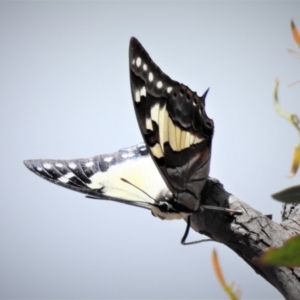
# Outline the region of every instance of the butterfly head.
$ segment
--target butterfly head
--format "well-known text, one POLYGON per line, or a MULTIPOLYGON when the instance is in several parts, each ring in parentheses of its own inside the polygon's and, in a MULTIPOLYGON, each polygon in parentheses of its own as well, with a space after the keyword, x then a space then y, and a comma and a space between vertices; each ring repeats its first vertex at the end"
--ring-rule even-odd
POLYGON ((186 207, 184 207, 177 203, 175 197, 168 189, 164 189, 159 193, 156 199, 156 203, 152 205, 151 206, 151 211, 154 216, 159 218, 163 220, 167 219, 168 220, 181 219, 187 217, 191 212, 192 211, 186 209, 186 207))

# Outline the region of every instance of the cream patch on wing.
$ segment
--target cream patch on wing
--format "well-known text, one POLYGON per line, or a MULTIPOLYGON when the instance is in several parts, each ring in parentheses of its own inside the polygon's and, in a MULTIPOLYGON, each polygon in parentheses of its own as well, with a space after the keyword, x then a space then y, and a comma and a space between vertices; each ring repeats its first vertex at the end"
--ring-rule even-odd
POLYGON ((180 142, 180 148, 181 150, 186 148, 190 146, 185 144, 186 140, 186 137, 187 131, 183 130, 181 131, 180 142))
POLYGON ((168 118, 168 137, 170 146, 174 151, 178 151, 179 148, 177 144, 176 135, 176 128, 171 118, 168 118))
POLYGON ((146 118, 146 129, 152 131, 153 131, 152 119, 147 117, 146 118))
POLYGON ((160 111, 159 103, 157 103, 152 107, 151 108, 150 113, 152 121, 156 122, 157 126, 159 123, 159 109, 160 111))
POLYGON ((159 159, 160 158, 164 156, 160 144, 156 143, 154 146, 150 147, 150 149, 152 153, 155 157, 159 159))
POLYGON ((176 151, 180 151, 181 147, 181 129, 177 126, 174 123, 175 129, 175 135, 177 147, 176 151))
POLYGON ((92 189, 102 189, 103 194, 110 197, 122 199, 130 201, 136 201, 150 203, 156 203, 152 198, 156 199, 160 194, 162 190, 167 188, 165 183, 150 156, 148 156, 144 158, 129 159, 115 166, 113 164, 106 172, 98 172, 89 178, 92 181, 87 186, 92 189), (130 182, 131 184, 123 181, 122 178, 130 182), (141 192, 145 190, 145 193, 141 192))
POLYGON ((168 124, 169 116, 166 107, 166 103, 159 111, 159 139, 161 148, 163 153, 164 153, 164 143, 169 141, 168 134, 168 124))
POLYGON ((173 151, 181 151, 195 144, 201 143, 204 139, 203 137, 199 137, 189 131, 183 130, 182 131, 180 127, 173 123, 172 119, 170 118, 165 104, 161 107, 158 102, 150 109, 150 118, 146 118, 146 129, 153 131, 152 121, 158 125, 159 133, 159 143, 156 143, 155 146, 151 147, 152 154, 158 158, 163 157, 164 151, 164 146, 165 142, 169 142, 170 146, 173 151))
MULTIPOLYGON (((151 120, 157 124, 159 129, 159 135, 161 130, 159 123, 160 125, 160 113, 161 109, 159 103, 157 103, 151 108, 150 112, 151 120)), ((152 153, 156 158, 160 158, 163 157, 163 151, 160 143, 156 143, 154 146, 150 147, 150 149, 152 153)))

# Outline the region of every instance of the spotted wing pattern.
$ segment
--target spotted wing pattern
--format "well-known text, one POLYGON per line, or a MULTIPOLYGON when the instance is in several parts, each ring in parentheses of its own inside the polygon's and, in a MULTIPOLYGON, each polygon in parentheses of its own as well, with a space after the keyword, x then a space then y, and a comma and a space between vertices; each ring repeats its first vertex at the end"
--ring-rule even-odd
POLYGON ((45 179, 60 186, 83 193, 92 198, 99 199, 111 200, 151 209, 154 214, 162 218, 181 218, 180 212, 166 206, 164 200, 168 193, 168 189, 151 158, 144 144, 139 145, 124 149, 112 154, 100 155, 85 159, 61 160, 40 159, 23 161, 26 167, 36 174, 45 179), (170 216, 166 215, 168 211, 172 214, 170 216))
POLYGON ((130 42, 129 53, 130 75, 132 96, 139 126, 145 142, 149 151, 168 187, 173 194, 177 202, 194 211, 200 206, 200 195, 209 173, 211 146, 214 125, 212 120, 207 117, 205 110, 205 103, 206 91, 203 96, 199 96, 185 85, 173 80, 163 72, 152 60, 146 51, 137 39, 133 37, 130 42))

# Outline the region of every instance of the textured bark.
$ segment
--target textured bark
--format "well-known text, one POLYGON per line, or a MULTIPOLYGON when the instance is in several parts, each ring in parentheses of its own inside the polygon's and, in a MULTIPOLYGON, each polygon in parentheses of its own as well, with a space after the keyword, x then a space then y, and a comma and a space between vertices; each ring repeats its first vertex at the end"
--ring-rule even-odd
POLYGON ((271 284, 287 299, 294 300, 300 300, 300 268, 272 267, 257 265, 252 262, 253 258, 261 256, 264 251, 272 246, 281 246, 285 240, 294 235, 300 233, 300 205, 284 205, 282 215, 282 223, 278 224, 269 218, 224 190, 222 184, 215 179, 210 178, 202 193, 202 204, 224 207, 232 209, 241 210, 243 213, 239 215, 234 215, 218 211, 208 210, 205 209, 196 213, 191 216, 191 227, 196 231, 226 245, 234 251, 254 269, 256 273, 260 275, 271 284))

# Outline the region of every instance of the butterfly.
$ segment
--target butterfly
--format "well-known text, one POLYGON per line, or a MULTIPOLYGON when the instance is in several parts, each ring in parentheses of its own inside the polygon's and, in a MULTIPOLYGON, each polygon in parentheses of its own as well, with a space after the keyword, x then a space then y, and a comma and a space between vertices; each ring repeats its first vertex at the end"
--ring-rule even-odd
MULTIPOLYGON (((110 200, 144 208, 151 210, 153 215, 167 220, 186 218, 191 214, 199 209, 201 202, 201 193, 208 177, 209 171, 214 124, 212 120, 207 117, 205 110, 205 100, 208 90, 200 97, 185 85, 173 80, 163 72, 153 61, 138 40, 132 36, 129 47, 129 64, 131 89, 135 112, 144 143, 109 154, 100 155, 85 159, 61 160, 40 159, 24 161, 25 166, 34 173, 47 180, 56 184, 85 194, 87 198, 110 200)), ((183 244, 188 233, 189 223, 188 217, 188 226, 182 242, 183 244)))

